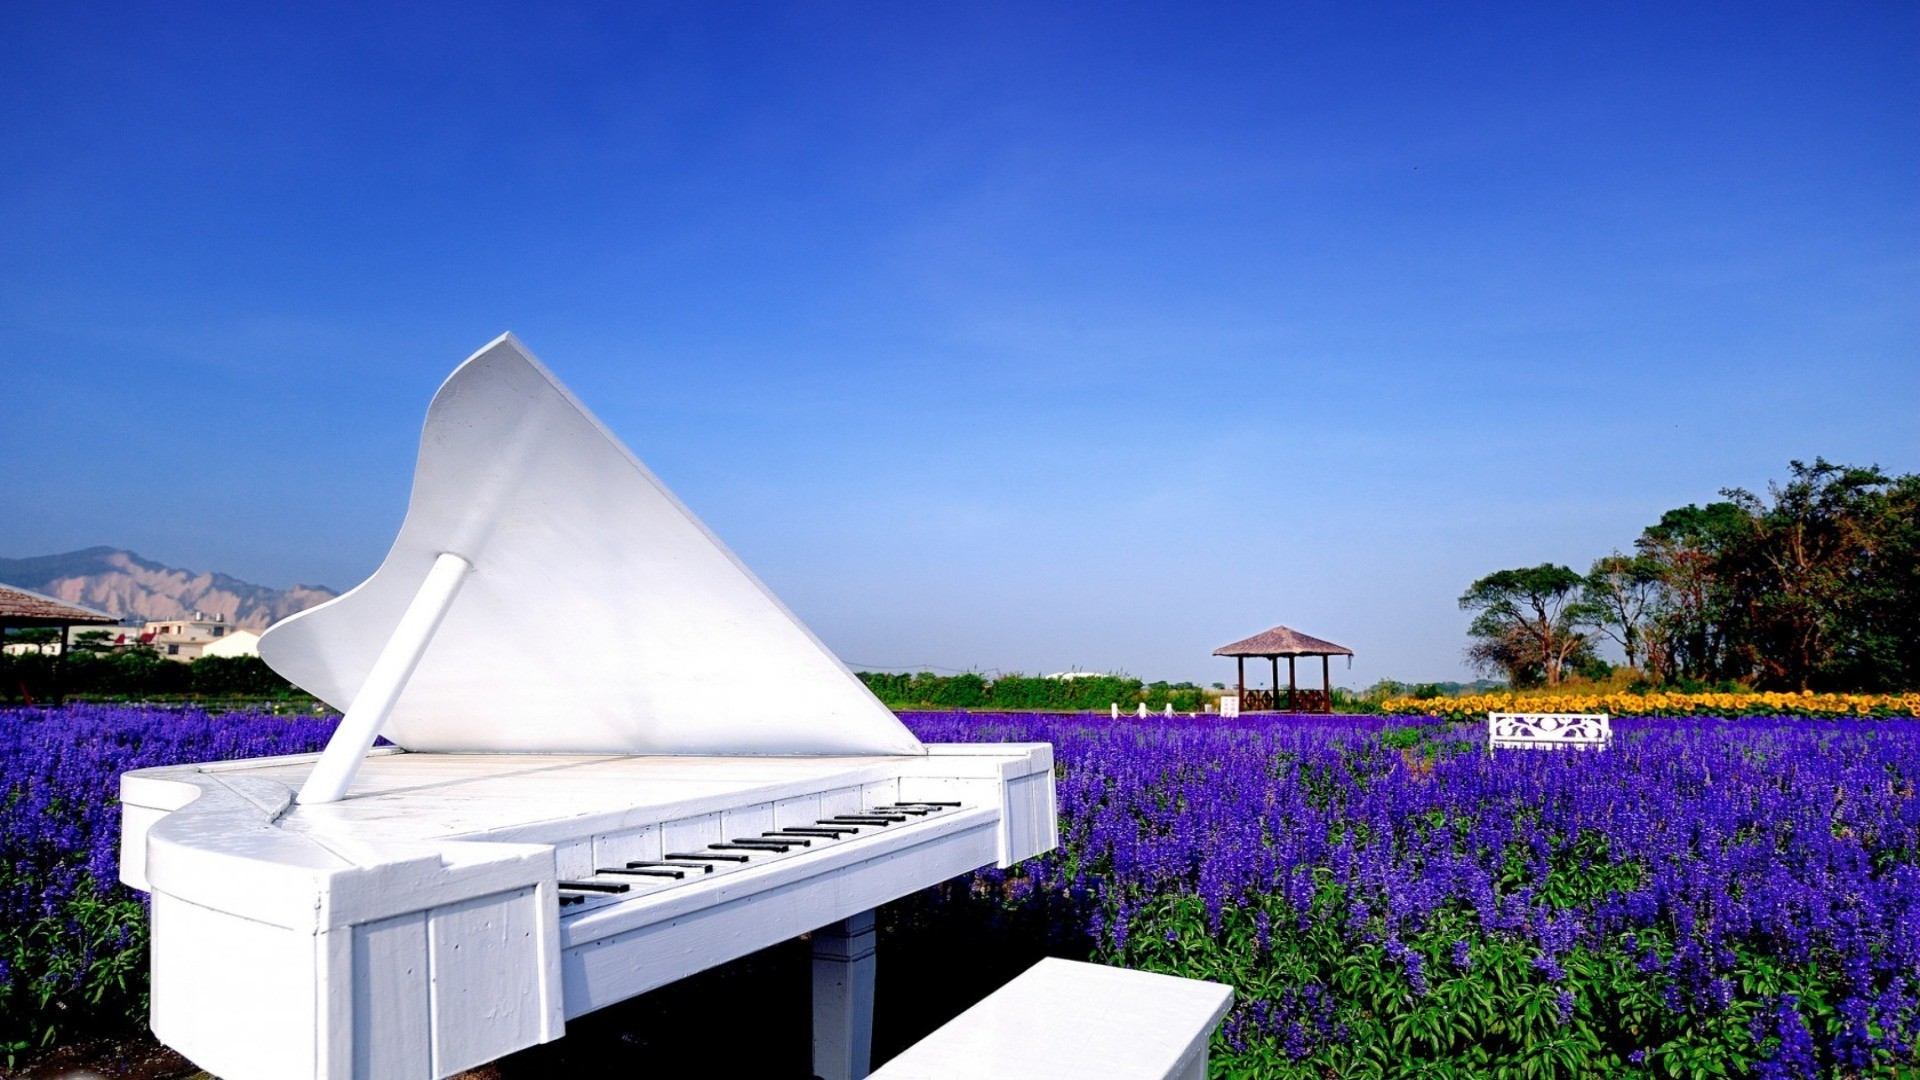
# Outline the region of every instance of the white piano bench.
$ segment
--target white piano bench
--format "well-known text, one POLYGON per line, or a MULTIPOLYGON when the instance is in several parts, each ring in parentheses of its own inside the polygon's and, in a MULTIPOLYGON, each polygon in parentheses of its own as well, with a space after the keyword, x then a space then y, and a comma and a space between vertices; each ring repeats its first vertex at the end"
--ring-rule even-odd
POLYGON ((1232 1004, 1233 990, 1229 985, 1051 958, 1044 960, 872 1073, 871 1080, 975 1080, 982 1077, 1043 1077, 1061 1080, 1206 1080, 1209 1038, 1232 1004))

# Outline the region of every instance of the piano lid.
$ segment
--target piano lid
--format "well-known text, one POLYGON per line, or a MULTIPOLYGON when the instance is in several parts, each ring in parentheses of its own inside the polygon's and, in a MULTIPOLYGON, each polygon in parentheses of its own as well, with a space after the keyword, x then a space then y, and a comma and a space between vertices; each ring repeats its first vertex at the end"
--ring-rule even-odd
POLYGON ((380 733, 407 750, 640 754, 920 754, 925 748, 652 474, 509 334, 487 345, 453 372, 429 406, 406 521, 382 566, 360 587, 269 627, 258 646, 271 668, 335 708, 347 709, 439 554, 450 551, 473 566, 380 733))

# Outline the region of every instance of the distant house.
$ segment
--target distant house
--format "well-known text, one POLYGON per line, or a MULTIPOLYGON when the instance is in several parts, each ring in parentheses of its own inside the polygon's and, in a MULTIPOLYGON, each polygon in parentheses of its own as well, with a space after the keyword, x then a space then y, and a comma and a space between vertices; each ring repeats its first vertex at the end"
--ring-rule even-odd
POLYGON ((258 656, 259 633, 246 629, 233 629, 224 636, 202 647, 199 654, 203 657, 229 657, 258 656))
POLYGON ((196 611, 191 617, 151 620, 146 623, 140 637, 140 642, 151 646, 167 658, 183 662, 190 662, 202 655, 208 646, 218 642, 237 631, 220 615, 209 616, 196 611))

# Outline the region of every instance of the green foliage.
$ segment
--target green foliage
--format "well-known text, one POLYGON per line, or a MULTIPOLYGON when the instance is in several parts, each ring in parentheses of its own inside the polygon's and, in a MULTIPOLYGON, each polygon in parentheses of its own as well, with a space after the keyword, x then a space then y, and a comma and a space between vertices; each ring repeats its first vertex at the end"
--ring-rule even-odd
POLYGON ((1781 689, 1898 688, 1920 684, 1920 572, 1920 474, 1891 478, 1877 468, 1836 465, 1817 458, 1812 465, 1790 462, 1791 478, 1783 485, 1770 485, 1767 498, 1736 488, 1724 492, 1750 522, 1715 569, 1723 587, 1730 659, 1762 686, 1781 689))
MULTIPOLYGON (((1279 1002, 1311 991, 1331 991, 1332 1013, 1317 1038, 1309 1018, 1296 1015, 1280 1037, 1237 1037, 1230 1027, 1215 1036, 1215 1077, 1276 1078, 1457 1076, 1535 1080, 1597 1076, 1706 1078, 1747 1075, 1763 1050, 1750 1026, 1764 1003, 1795 994, 1816 1023, 1840 1023, 1830 1004, 1843 976, 1812 963, 1796 965, 1742 953, 1733 967, 1731 999, 1724 1007, 1675 1007, 1675 985, 1659 964, 1674 953, 1674 943, 1648 929, 1594 946, 1576 946, 1544 965, 1536 948, 1482 927, 1469 909, 1443 910, 1419 933, 1392 943, 1383 935, 1357 949, 1341 932, 1358 913, 1340 888, 1326 883, 1303 914, 1278 895, 1226 908, 1212 927, 1199 897, 1180 895, 1148 901, 1135 917, 1123 948, 1102 947, 1102 962, 1228 983, 1241 1001, 1279 1002)), ((1542 897, 1557 905, 1590 902, 1634 883, 1637 867, 1606 865, 1603 839, 1587 836, 1555 857, 1542 897)), ((1502 887, 1519 890, 1532 881, 1518 852, 1514 874, 1502 887)))
POLYGON ((125 700, 196 696, 220 698, 296 696, 299 692, 256 657, 202 657, 187 664, 171 660, 148 648, 120 648, 89 651, 78 644, 66 658, 40 654, 0 655, 0 702, 51 701, 57 683, 67 697, 125 700))
POLYGON ((1478 694, 1504 689, 1508 685, 1500 680, 1480 679, 1469 682, 1447 681, 1410 684, 1391 679, 1381 679, 1356 696, 1374 704, 1374 708, 1356 711, 1378 712, 1378 703, 1391 699, 1409 697, 1422 700, 1432 700, 1478 694))
POLYGON ((1628 668, 1638 668, 1646 653, 1646 637, 1660 593, 1660 573, 1658 564, 1644 553, 1629 556, 1616 552, 1595 561, 1582 583, 1582 604, 1596 628, 1621 646, 1628 668))
POLYGON ((857 676, 886 704, 892 707, 987 708, 1015 711, 1101 711, 1116 703, 1129 712, 1141 702, 1157 712, 1170 704, 1178 711, 1199 712, 1208 700, 1204 691, 1190 682, 1144 684, 1138 679, 1121 675, 1093 675, 1068 679, 1010 674, 989 681, 975 673, 944 676, 928 672, 909 674, 862 672, 857 676))
MULTIPOLYGON (((10 1066, 24 1053, 94 1034, 109 1034, 146 1016, 149 923, 145 903, 115 882, 103 887, 89 879, 54 912, 25 923, 0 924, 0 1054, 10 1066)), ((3 880, 15 871, 0 869, 0 888, 39 888, 36 883, 3 880)))
POLYGON ((198 695, 232 697, 275 696, 290 693, 293 686, 274 672, 259 656, 211 657, 203 656, 187 664, 191 692, 198 695))
POLYGON ((1592 629, 1614 640, 1632 667, 1657 683, 1690 687, 1737 684, 1771 690, 1891 691, 1920 686, 1920 474, 1890 475, 1878 468, 1841 465, 1816 458, 1812 464, 1790 461, 1787 482, 1769 485, 1764 495, 1737 488, 1724 489, 1722 501, 1671 509, 1643 531, 1631 556, 1617 552, 1596 561, 1584 578, 1554 564, 1498 572, 1474 582, 1460 603, 1476 613, 1468 657, 1483 669, 1505 671, 1516 686, 1558 682, 1558 670, 1599 671, 1586 649, 1592 629))
POLYGON ((1468 631, 1474 640, 1467 658, 1483 670, 1503 672, 1514 685, 1558 684, 1569 669, 1577 668, 1591 656, 1590 638, 1585 629, 1595 621, 1595 613, 1581 598, 1586 579, 1568 567, 1544 563, 1534 567, 1496 571, 1472 583, 1459 599, 1460 608, 1477 613, 1468 631))

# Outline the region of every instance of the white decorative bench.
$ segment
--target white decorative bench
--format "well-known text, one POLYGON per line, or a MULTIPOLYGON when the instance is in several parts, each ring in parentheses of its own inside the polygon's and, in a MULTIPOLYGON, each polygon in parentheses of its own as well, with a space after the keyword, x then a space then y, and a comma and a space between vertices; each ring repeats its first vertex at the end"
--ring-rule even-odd
POLYGON ((1233 990, 1222 984, 1050 958, 1043 960, 870 1075, 873 1080, 979 1080, 983 1078, 1041 1077, 1060 1080, 1206 1080, 1209 1036, 1231 1006, 1233 990))
POLYGON ((1553 749, 1566 747, 1604 749, 1611 743, 1612 735, 1608 714, 1496 713, 1488 713, 1488 749, 1553 749))

